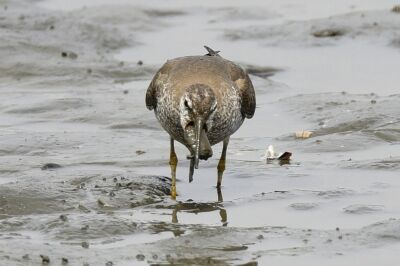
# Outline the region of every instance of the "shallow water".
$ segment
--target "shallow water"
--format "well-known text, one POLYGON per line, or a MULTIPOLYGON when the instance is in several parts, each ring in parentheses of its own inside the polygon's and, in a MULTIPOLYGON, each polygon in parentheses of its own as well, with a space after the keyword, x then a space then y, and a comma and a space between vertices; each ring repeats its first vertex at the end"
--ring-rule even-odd
POLYGON ((0 265, 38 265, 41 261, 40 254, 49 256, 52 265, 59 265, 63 257, 68 259, 70 265, 104 265, 108 262, 118 265, 176 264, 181 265, 235 265, 256 261, 260 264, 299 265, 321 264, 394 265, 399 248, 400 209, 398 204, 400 157, 400 94, 398 82, 399 47, 394 45, 400 16, 390 11, 395 1, 336 1, 334 5, 316 0, 301 4, 290 0, 265 4, 262 0, 243 6, 245 2, 205 1, 201 6, 185 1, 113 2, 113 6, 102 6, 106 1, 67 1, 50 0, 33 3, 22 1, 0 2, 0 57, 0 86, 3 99, 0 103, 0 265), (215 189, 216 171, 221 145, 214 146, 215 157, 200 164, 192 183, 187 182, 188 164, 185 147, 178 146, 178 197, 176 202, 169 198, 168 137, 144 105, 144 93, 154 73, 166 59, 189 54, 203 54, 203 43, 221 51, 222 56, 240 63, 249 70, 257 92, 257 110, 254 118, 247 121, 231 139, 221 195, 215 189), (267 163, 261 158, 271 143, 278 152, 289 151, 293 153, 290 164, 282 165, 275 161, 267 163), (318 38, 312 35, 318 29, 338 29, 345 33, 341 36, 318 38), (314 133, 307 139, 295 139, 294 132, 308 129, 314 133))

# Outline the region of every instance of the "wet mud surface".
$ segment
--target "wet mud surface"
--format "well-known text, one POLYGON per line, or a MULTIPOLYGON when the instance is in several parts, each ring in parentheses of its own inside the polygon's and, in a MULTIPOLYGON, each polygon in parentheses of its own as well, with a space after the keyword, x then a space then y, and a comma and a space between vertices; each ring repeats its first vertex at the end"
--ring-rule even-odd
POLYGON ((343 265, 396 265, 400 246, 400 208, 398 204, 400 189, 400 88, 394 72, 399 69, 397 35, 400 17, 391 1, 349 4, 340 2, 329 12, 319 7, 317 2, 301 7, 288 0, 280 6, 258 2, 244 7, 239 3, 205 1, 202 7, 177 1, 170 4, 151 1, 147 4, 122 1, 106 6, 100 1, 71 1, 68 7, 56 0, 48 1, 0 1, 0 144, 0 265, 258 265, 343 265), (204 44, 221 51, 221 55, 241 64, 251 75, 258 97, 255 117, 247 121, 231 139, 221 194, 215 189, 218 159, 222 146, 216 144, 213 158, 201 164, 190 184, 187 176, 189 164, 184 147, 178 146, 178 201, 171 200, 168 158, 169 146, 168 136, 158 124, 153 114, 145 108, 144 95, 151 78, 166 59, 187 54, 202 54, 204 44), (274 146, 277 152, 292 152, 291 160, 284 164, 262 159, 269 144, 274 146), (295 132, 305 130, 312 132, 309 138, 295 138, 295 132), (353 54, 357 57, 348 57, 349 69, 343 69, 343 58, 353 54), (184 37, 194 29, 199 33, 189 38, 184 37), (377 70, 373 80, 369 74, 372 68, 377 70), (320 12, 303 12, 303 8, 320 12), (238 20, 231 23, 232 15, 238 20))

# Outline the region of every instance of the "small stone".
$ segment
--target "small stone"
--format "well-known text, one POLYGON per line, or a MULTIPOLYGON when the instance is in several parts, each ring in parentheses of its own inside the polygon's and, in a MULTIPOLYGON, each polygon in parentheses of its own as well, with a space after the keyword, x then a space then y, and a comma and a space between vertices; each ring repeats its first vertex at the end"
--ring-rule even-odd
POLYGON ((343 240, 341 239, 343 238, 341 234, 339 237, 338 235, 338 239, 341 240, 343 240))
POLYGON ((123 67, 124 66, 124 62, 122 61, 120 61, 119 64, 120 67, 123 67))
POLYGON ((103 180, 104 181, 108 180, 104 177, 103 180))
POLYGON ((118 180, 115 176, 113 179, 113 182, 117 182, 118 180))
POLYGON ((318 31, 312 33, 313 36, 319 38, 335 37, 344 35, 344 32, 342 30, 336 29, 326 29, 318 31))
POLYGON ((110 197, 115 197, 116 195, 114 191, 111 191, 109 194, 110 197))
POLYGON ((262 240, 260 239, 264 239, 264 236, 260 234, 260 235, 257 236, 257 239, 262 240))
POLYGON ((87 74, 92 74, 92 72, 93 72, 91 68, 88 68, 86 71, 87 74))
POLYGON ((371 104, 376 104, 377 101, 375 100, 371 100, 371 104))
POLYGON ((157 258, 159 257, 155 254, 151 256, 153 257, 152 258, 155 260, 159 259, 157 258))
POLYGON ((141 60, 140 59, 137 63, 137 65, 143 65, 143 61, 141 60))
POLYGON ((74 52, 69 52, 63 51, 62 53, 61 51, 61 56, 64 58, 68 57, 68 58, 72 59, 76 59, 78 56, 78 54, 74 52))
POLYGON ((127 90, 123 90, 124 95, 125 94, 128 94, 129 92, 129 90, 125 89, 127 90))
POLYGON ((29 254, 26 254, 21 257, 25 260, 29 260, 30 259, 29 254))
POLYGON ((56 169, 61 167, 61 165, 54 163, 48 163, 44 164, 41 168, 41 170, 43 170, 56 169))
POLYGON ((136 254, 136 259, 139 261, 144 261, 145 257, 143 254, 138 254, 137 256, 136 254))
POLYGON ((83 241, 81 244, 82 247, 85 248, 89 248, 89 243, 87 241, 83 241))
POLYGON ((54 25, 52 25, 48 28, 51 30, 54 30, 55 29, 54 25))
POLYGON ((306 139, 310 137, 310 136, 314 133, 310 131, 306 131, 302 130, 304 131, 299 131, 295 132, 295 137, 301 139, 306 139))
POLYGON ((48 256, 44 255, 40 255, 40 256, 42 260, 42 264, 46 265, 50 263, 50 258, 48 256))
POLYGON ((108 266, 113 266, 114 265, 112 261, 108 261, 105 265, 108 266))
POLYGON ((137 155, 141 155, 147 152, 144 151, 142 150, 137 150, 136 153, 137 155))
POLYGON ((59 215, 61 216, 59 217, 61 221, 66 222, 68 219, 66 215, 62 214, 63 215, 59 215))
POLYGON ((84 263, 83 266, 90 266, 90 264, 88 263, 84 263))
POLYGON ((68 259, 63 257, 61 260, 62 261, 62 265, 65 265, 69 263, 68 259))
POLYGON ((338 227, 336 227, 336 231, 340 231, 340 228, 338 227))
POLYGON ((397 5, 392 8, 392 12, 399 13, 400 13, 400 5, 397 5))

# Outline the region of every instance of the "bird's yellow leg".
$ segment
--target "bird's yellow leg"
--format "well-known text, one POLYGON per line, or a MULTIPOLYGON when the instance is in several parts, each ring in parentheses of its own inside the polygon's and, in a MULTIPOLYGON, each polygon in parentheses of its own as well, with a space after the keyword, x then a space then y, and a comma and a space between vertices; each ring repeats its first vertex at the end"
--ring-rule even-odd
POLYGON ((227 148, 229 141, 229 137, 223 141, 223 147, 221 156, 217 167, 218 171, 218 177, 217 184, 217 188, 220 188, 221 186, 223 171, 224 173, 225 168, 226 154, 227 148))
POLYGON ((176 171, 178 160, 175 152, 174 145, 174 140, 171 136, 170 141, 170 159, 169 163, 171 168, 171 176, 172 180, 171 187, 171 198, 175 200, 176 198, 177 193, 176 192, 176 171))

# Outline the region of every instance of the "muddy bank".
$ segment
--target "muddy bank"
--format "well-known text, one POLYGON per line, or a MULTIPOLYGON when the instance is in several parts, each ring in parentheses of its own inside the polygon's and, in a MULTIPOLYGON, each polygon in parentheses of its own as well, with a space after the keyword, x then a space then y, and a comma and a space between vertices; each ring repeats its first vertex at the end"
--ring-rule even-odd
MULTIPOLYGON (((157 70, 149 66, 112 60, 112 53, 124 47, 131 47, 139 44, 134 35, 137 31, 150 31, 168 25, 160 19, 170 16, 179 16, 182 12, 169 12, 164 10, 148 9, 140 9, 128 6, 119 6, 88 8, 71 12, 49 11, 44 10, 23 1, 17 1, 6 4, 7 8, 1 10, 0 28, 1 34, 1 56, 3 60, 0 77, 6 82, 17 85, 27 83, 41 76, 41 82, 34 80, 31 85, 59 87, 72 85, 79 86, 105 82, 109 83, 130 81, 139 78, 149 77, 157 70)), ((144 59, 138 57, 137 62, 144 59)))
MULTIPOLYGON (((400 115, 400 109, 398 106, 400 98, 398 94, 384 97, 374 94, 355 95, 344 92, 340 93, 303 95, 287 98, 281 100, 285 105, 289 107, 291 112, 297 112, 301 111, 303 118, 315 124, 312 137, 304 142, 315 145, 305 145, 302 142, 302 146, 315 152, 324 151, 324 147, 335 147, 343 151, 373 148, 381 143, 392 144, 400 142, 400 122, 398 118, 400 115)), ((325 148, 325 151, 336 151, 333 149, 325 148)), ((391 156, 390 152, 387 157, 391 156)))
POLYGON ((395 45, 397 38, 396 34, 399 30, 399 26, 400 16, 389 9, 378 11, 365 11, 353 12, 342 15, 337 15, 326 18, 303 21, 292 21, 284 23, 280 25, 259 25, 243 29, 237 28, 225 31, 224 37, 233 41, 255 39, 262 40, 263 44, 272 46, 277 45, 282 46, 315 46, 334 45, 339 39, 362 40, 385 43, 387 45, 395 45))

